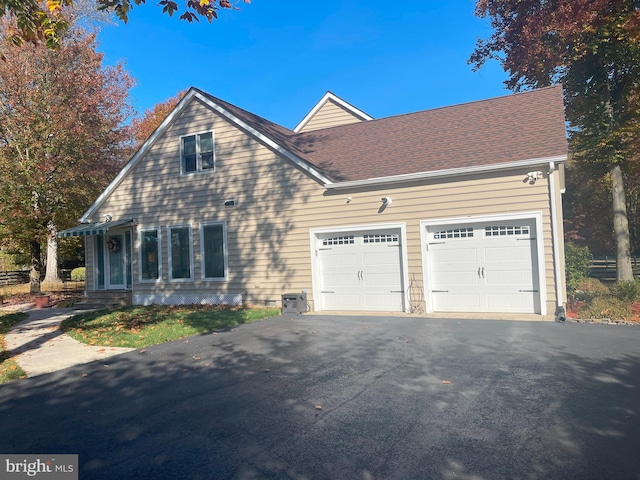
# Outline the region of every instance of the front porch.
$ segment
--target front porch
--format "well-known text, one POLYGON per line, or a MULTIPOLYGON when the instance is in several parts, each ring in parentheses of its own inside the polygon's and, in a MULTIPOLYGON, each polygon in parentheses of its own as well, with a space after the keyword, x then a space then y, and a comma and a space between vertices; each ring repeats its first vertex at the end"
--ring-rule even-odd
POLYGON ((77 308, 89 308, 93 309, 106 308, 114 308, 132 305, 132 292, 129 290, 102 290, 98 291, 92 291, 86 292, 81 302, 76 303, 74 306, 77 308))

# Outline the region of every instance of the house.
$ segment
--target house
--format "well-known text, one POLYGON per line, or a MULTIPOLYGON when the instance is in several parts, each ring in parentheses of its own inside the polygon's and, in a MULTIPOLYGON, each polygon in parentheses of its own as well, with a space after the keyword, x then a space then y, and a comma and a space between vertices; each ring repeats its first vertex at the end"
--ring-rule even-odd
POLYGON ((229 304, 280 304, 282 293, 305 292, 310 311, 394 311, 412 313, 523 313, 546 317, 564 314, 565 293, 562 201, 564 165, 567 149, 561 85, 506 96, 375 120, 330 92, 326 94, 292 131, 193 87, 82 217, 80 226, 61 232, 59 236, 85 236, 88 297, 114 290, 134 304, 224 303, 229 304))

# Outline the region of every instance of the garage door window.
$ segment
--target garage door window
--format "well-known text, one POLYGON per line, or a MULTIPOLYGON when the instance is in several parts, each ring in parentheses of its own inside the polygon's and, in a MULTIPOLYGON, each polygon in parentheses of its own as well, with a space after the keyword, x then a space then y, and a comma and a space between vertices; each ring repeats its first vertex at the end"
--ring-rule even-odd
POLYGON ((528 235, 530 232, 529 226, 525 225, 521 226, 485 226, 485 236, 489 237, 502 236, 528 235))
POLYGON ((345 245, 350 245, 355 244, 355 238, 352 234, 347 236, 342 236, 327 238, 322 240, 322 246, 345 245))
POLYGON ((433 237, 435 239, 442 239, 465 238, 470 238, 474 236, 474 232, 473 228, 454 228, 452 229, 434 232, 433 237))
POLYGON ((399 238, 398 234, 365 234, 363 237, 363 243, 367 244, 372 243, 385 243, 398 242, 399 238))

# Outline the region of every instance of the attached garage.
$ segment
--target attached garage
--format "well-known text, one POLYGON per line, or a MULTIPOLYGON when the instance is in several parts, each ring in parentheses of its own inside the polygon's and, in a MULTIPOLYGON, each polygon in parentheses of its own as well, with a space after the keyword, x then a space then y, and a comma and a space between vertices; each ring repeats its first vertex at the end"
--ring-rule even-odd
POLYGON ((533 217, 498 216, 490 219, 476 219, 452 220, 445 222, 423 222, 424 263, 427 304, 430 312, 455 312, 530 313, 544 314, 544 283, 539 279, 544 278, 539 259, 544 258, 541 251, 542 243, 537 234, 541 229, 540 214, 533 217))
POLYGON ((317 309, 324 310, 405 311, 405 288, 406 282, 404 270, 406 254, 401 240, 405 237, 403 226, 390 228, 370 228, 355 227, 344 230, 317 230, 312 233, 312 244, 314 248, 314 298, 318 299, 317 309))

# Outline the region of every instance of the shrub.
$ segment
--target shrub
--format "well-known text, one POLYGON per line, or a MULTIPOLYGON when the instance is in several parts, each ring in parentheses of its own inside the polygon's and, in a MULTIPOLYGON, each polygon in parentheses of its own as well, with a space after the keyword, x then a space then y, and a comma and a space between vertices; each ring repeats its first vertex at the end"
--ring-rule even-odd
POLYGON ((589 301, 596 297, 610 294, 610 289, 598 279, 592 278, 585 278, 579 285, 579 286, 573 293, 573 299, 580 301, 589 301))
POLYGON ((78 267, 80 268, 76 268, 71 271, 71 280, 74 281, 84 281, 86 276, 86 268, 84 267, 78 267))
POLYGON ((565 269, 567 286, 568 292, 573 292, 577 290, 581 284, 588 276, 592 257, 588 247, 582 247, 570 242, 565 245, 565 269))
POLYGON ((578 312, 578 317, 585 319, 599 319, 608 318, 614 320, 624 320, 632 317, 631 305, 619 299, 612 296, 598 296, 585 304, 578 312))
POLYGON ((634 302, 640 300, 640 283, 633 280, 631 281, 618 282, 610 286, 611 294, 618 299, 625 302, 634 302))
POLYGON ((28 257, 24 255, 16 254, 11 254, 4 252, 0 252, 0 271, 7 271, 20 270, 30 265, 30 261, 28 257))
POLYGON ((581 291, 590 293, 595 296, 604 294, 609 293, 609 287, 596 278, 586 278, 580 283, 579 290, 581 291))

